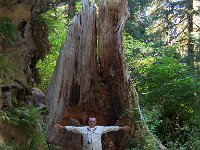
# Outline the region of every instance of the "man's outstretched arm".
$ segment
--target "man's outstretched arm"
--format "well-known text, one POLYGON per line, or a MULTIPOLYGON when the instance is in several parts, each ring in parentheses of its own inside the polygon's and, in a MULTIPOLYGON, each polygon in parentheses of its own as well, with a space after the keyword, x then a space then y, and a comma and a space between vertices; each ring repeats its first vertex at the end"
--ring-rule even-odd
POLYGON ((57 129, 65 129, 65 126, 61 126, 60 124, 56 124, 54 127, 57 129))
POLYGON ((128 131, 132 129, 128 126, 121 127, 117 126, 104 126, 102 130, 103 130, 103 133, 105 133, 113 131, 123 130, 128 131))
POLYGON ((119 127, 119 131, 120 130, 130 131, 131 129, 131 127, 127 126, 123 126, 125 127, 119 127))
POLYGON ((60 124, 56 124, 54 127, 57 129, 66 129, 67 131, 71 131, 72 132, 81 134, 83 131, 82 132, 82 127, 68 126, 61 126, 60 124))

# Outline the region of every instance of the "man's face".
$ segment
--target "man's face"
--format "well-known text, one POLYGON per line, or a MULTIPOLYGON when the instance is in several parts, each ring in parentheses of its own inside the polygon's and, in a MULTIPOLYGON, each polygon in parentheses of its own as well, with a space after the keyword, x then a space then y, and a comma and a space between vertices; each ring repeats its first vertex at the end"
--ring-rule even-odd
POLYGON ((96 123, 96 118, 89 118, 88 123, 90 128, 91 126, 91 128, 95 127, 96 123))

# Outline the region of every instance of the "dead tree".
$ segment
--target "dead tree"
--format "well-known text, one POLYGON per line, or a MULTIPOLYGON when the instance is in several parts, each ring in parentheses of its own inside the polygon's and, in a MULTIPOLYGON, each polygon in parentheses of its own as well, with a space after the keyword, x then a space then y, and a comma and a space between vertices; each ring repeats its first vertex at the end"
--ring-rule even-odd
MULTIPOLYGON (((52 80, 48 90, 46 99, 49 106, 48 125, 48 141, 54 143, 58 143, 63 146, 63 149, 72 150, 78 150, 82 149, 82 145, 76 143, 81 143, 81 136, 73 133, 69 133, 55 130, 53 126, 57 123, 64 125, 85 125, 87 116, 96 116, 99 125, 112 125, 116 124, 123 125, 131 123, 127 117, 123 115, 124 111, 130 107, 131 105, 129 97, 128 82, 124 63, 122 41, 122 32, 126 21, 129 16, 127 1, 121 0, 100 0, 97 13, 96 8, 93 4, 89 4, 88 0, 82 0, 82 9, 80 14, 74 18, 69 28, 66 41, 60 53, 52 80)), ((103 145, 104 149, 117 149, 122 150, 126 147, 130 133, 122 132, 105 135, 103 145)))

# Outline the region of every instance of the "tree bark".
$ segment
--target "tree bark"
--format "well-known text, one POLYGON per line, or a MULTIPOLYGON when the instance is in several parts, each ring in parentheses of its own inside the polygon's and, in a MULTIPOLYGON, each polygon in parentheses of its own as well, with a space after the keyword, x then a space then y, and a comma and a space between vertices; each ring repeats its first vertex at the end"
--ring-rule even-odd
MULTIPOLYGON (((121 125, 129 125, 129 119, 121 114, 132 105, 129 101, 129 94, 127 77, 124 64, 122 42, 122 33, 124 25, 129 15, 126 1, 112 0, 100 0, 99 4, 98 23, 96 28, 97 17, 96 19, 96 9, 93 4, 89 4, 88 0, 82 0, 82 9, 80 15, 75 17, 69 29, 66 42, 61 51, 51 83, 48 90, 46 99, 50 107, 48 125, 48 138, 49 142, 62 144, 63 149, 78 150, 82 149, 82 145, 78 145, 75 143, 81 143, 80 137, 72 133, 66 133, 66 131, 59 131, 55 130, 54 126, 57 122, 63 125, 85 125, 88 117, 92 116, 96 117, 99 125, 112 125, 116 124, 121 125), (97 47, 97 36, 99 42, 97 47), (97 48, 99 50, 98 55, 97 54, 97 48)), ((109 134, 103 137, 104 140, 103 149, 117 149, 121 150, 125 148, 127 144, 130 133, 120 132, 116 134, 109 134)))
MULTIPOLYGON (((66 149, 82 149, 81 145, 77 145, 77 140, 80 144, 80 137, 76 138, 72 140, 65 140, 73 137, 71 135, 64 133, 59 133, 53 128, 56 123, 69 121, 71 117, 68 117, 70 113, 78 117, 80 122, 82 118, 80 113, 83 111, 83 103, 89 98, 86 98, 94 85, 95 81, 97 77, 96 53, 96 11, 93 5, 90 6, 87 1, 83 1, 83 5, 82 10, 80 15, 75 17, 72 22, 69 28, 69 31, 67 35, 67 39, 62 49, 59 57, 57 62, 56 69, 53 76, 52 81, 47 93, 47 101, 51 107, 49 115, 49 127, 48 135, 49 141, 58 142, 62 144, 66 149), (72 143, 76 147, 72 148, 72 143)), ((71 120, 73 125, 76 121, 77 117, 71 120)))

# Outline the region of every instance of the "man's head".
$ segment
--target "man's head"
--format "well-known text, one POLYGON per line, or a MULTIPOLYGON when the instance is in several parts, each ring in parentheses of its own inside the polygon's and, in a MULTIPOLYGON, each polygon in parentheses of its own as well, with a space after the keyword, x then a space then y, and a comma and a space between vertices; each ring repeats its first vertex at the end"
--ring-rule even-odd
POLYGON ((96 118, 94 117, 89 117, 88 122, 90 128, 94 128, 96 125, 96 118))

